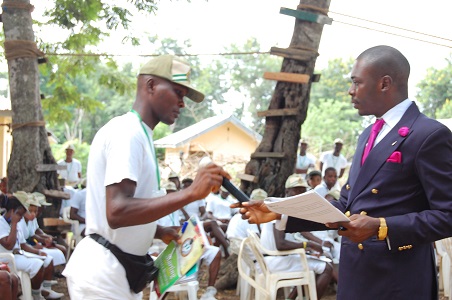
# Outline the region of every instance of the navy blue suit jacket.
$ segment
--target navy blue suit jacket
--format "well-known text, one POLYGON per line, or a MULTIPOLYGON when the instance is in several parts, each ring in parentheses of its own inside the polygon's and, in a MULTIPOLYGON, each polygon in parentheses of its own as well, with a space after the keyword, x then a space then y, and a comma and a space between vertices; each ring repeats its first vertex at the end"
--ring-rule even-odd
MULTIPOLYGON (((386 242, 373 237, 363 242, 363 250, 359 249, 355 243, 344 237, 342 238, 338 298, 343 300, 362 299, 438 299, 436 271, 432 241, 452 236, 452 139, 452 135, 449 129, 437 121, 428 118, 420 112, 413 102, 396 126, 373 148, 362 167, 361 159, 370 131, 370 125, 360 136, 350 171, 348 182, 342 189, 340 200, 332 203, 343 212, 350 211, 351 215, 365 211, 370 217, 383 217, 387 220, 390 251, 386 242), (395 150, 402 153, 402 163, 386 162, 395 150), (409 127, 409 134, 404 137, 397 132, 402 127, 409 127)), ((324 225, 294 218, 289 218, 286 230, 288 232, 325 229, 324 225)))

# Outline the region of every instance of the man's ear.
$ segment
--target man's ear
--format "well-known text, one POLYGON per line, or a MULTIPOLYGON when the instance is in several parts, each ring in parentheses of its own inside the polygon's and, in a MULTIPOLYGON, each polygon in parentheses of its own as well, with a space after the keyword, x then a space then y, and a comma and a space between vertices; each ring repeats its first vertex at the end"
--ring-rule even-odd
POLYGON ((388 91, 391 87, 393 83, 393 82, 392 78, 388 75, 386 75, 381 78, 381 89, 384 93, 384 91, 388 91))
POLYGON ((156 83, 156 79, 152 77, 148 77, 146 80, 146 89, 148 92, 149 93, 153 93, 157 82, 156 83))

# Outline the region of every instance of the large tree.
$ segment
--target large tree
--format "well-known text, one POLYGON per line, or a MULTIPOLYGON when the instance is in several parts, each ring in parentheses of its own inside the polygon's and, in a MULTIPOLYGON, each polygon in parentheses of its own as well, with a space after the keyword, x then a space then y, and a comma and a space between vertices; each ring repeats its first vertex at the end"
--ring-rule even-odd
MULTIPOLYGON (((253 189, 260 187, 267 191, 270 196, 284 196, 284 183, 287 177, 292 173, 295 162, 298 142, 300 137, 300 125, 305 121, 308 108, 311 81, 305 84, 293 83, 278 81, 269 106, 270 111, 285 108, 296 109, 297 115, 270 117, 266 117, 265 131, 262 141, 256 150, 257 153, 268 153, 283 154, 283 157, 258 157, 252 158, 245 168, 245 173, 257 177, 257 182, 241 180, 241 189, 249 195, 253 189)), ((296 19, 295 26, 290 46, 293 50, 302 49, 313 54, 310 58, 301 60, 290 58, 284 58, 280 72, 307 74, 313 75, 317 53, 323 28, 322 24, 296 19)), ((318 14, 321 9, 328 11, 330 0, 319 1, 311 0, 302 0, 297 9, 310 11, 318 14)))
MULTIPOLYGON (((13 141, 12 152, 8 166, 9 190, 13 192, 18 190, 31 191, 42 191, 46 189, 56 189, 58 185, 56 172, 40 172, 36 170, 37 165, 46 164, 56 164, 49 146, 42 111, 39 87, 39 76, 37 58, 45 55, 36 47, 36 41, 32 26, 31 12, 33 8, 29 0, 3 1, 3 13, 2 18, 5 37, 5 54, 8 64, 13 126, 13 141)), ((106 33, 106 30, 111 30, 120 26, 127 28, 131 15, 130 9, 139 10, 150 13, 154 11, 156 0, 145 0, 126 2, 121 6, 104 1, 97 0, 79 1, 55 0, 52 9, 48 10, 47 15, 50 19, 49 23, 59 26, 69 31, 68 39, 60 44, 42 48, 46 49, 65 49, 74 54, 72 63, 54 66, 54 71, 59 72, 60 83, 75 77, 77 68, 89 72, 93 62, 77 59, 77 53, 86 50, 88 45, 96 45, 106 33), (99 28, 106 23, 106 28, 99 28)), ((52 98, 56 109, 64 109, 64 101, 75 101, 80 104, 79 99, 70 96, 74 85, 61 83, 52 98)), ((135 39, 129 38, 131 44, 135 43, 135 39)))
POLYGON ((39 86, 38 57, 44 54, 37 49, 32 25, 31 12, 33 8, 27 0, 4 1, 2 5, 3 9, 2 19, 4 27, 5 43, 5 55, 8 63, 12 116, 13 139, 12 152, 8 166, 9 191, 14 192, 18 190, 23 190, 29 192, 36 190, 53 189, 57 188, 57 177, 55 172, 38 172, 35 167, 40 164, 55 164, 49 145, 41 108, 39 86))

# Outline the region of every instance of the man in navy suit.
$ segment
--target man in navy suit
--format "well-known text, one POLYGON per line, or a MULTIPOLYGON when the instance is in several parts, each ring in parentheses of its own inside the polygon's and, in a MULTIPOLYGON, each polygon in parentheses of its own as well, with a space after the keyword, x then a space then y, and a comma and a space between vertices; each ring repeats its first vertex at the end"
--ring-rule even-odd
MULTIPOLYGON (((342 241, 337 299, 438 299, 438 292, 433 241, 452 236, 452 197, 449 192, 452 181, 452 134, 448 128, 436 121, 428 118, 420 112, 415 103, 408 99, 408 81, 410 66, 406 58, 397 50, 388 46, 376 46, 363 52, 356 60, 351 73, 352 82, 349 92, 353 104, 360 115, 374 115, 382 126, 375 134, 376 140, 370 138, 373 125, 369 126, 359 138, 348 181, 342 190, 340 199, 331 203, 350 217, 350 222, 325 224, 330 228, 339 228, 339 234, 343 236, 342 241)), ((262 202, 243 203, 241 211, 251 223, 263 223, 273 219, 281 219, 279 226, 288 232, 325 229, 325 225, 271 213, 262 202)))

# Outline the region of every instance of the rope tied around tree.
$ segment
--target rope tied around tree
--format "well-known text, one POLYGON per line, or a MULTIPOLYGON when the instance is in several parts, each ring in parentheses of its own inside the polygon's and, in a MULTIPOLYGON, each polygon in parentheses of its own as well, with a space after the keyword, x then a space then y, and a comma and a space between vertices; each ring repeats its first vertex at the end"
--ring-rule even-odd
POLYGON ((315 11, 324 15, 327 15, 329 10, 328 9, 324 9, 316 6, 303 4, 299 4, 297 7, 297 9, 301 9, 301 10, 305 9, 309 9, 315 11))
POLYGON ((3 10, 4 11, 8 9, 9 8, 20 9, 29 10, 30 12, 30 13, 34 10, 34 6, 32 4, 28 3, 13 1, 4 1, 1 6, 3 10))
POLYGON ((46 123, 45 121, 31 121, 33 122, 19 123, 12 124, 12 130, 14 130, 25 127, 29 126, 32 127, 45 127, 46 123))
POLYGON ((36 43, 32 41, 22 40, 10 40, 10 41, 4 41, 5 58, 8 60, 12 59, 28 57, 35 58, 40 57, 44 57, 45 53, 38 49, 36 43))

